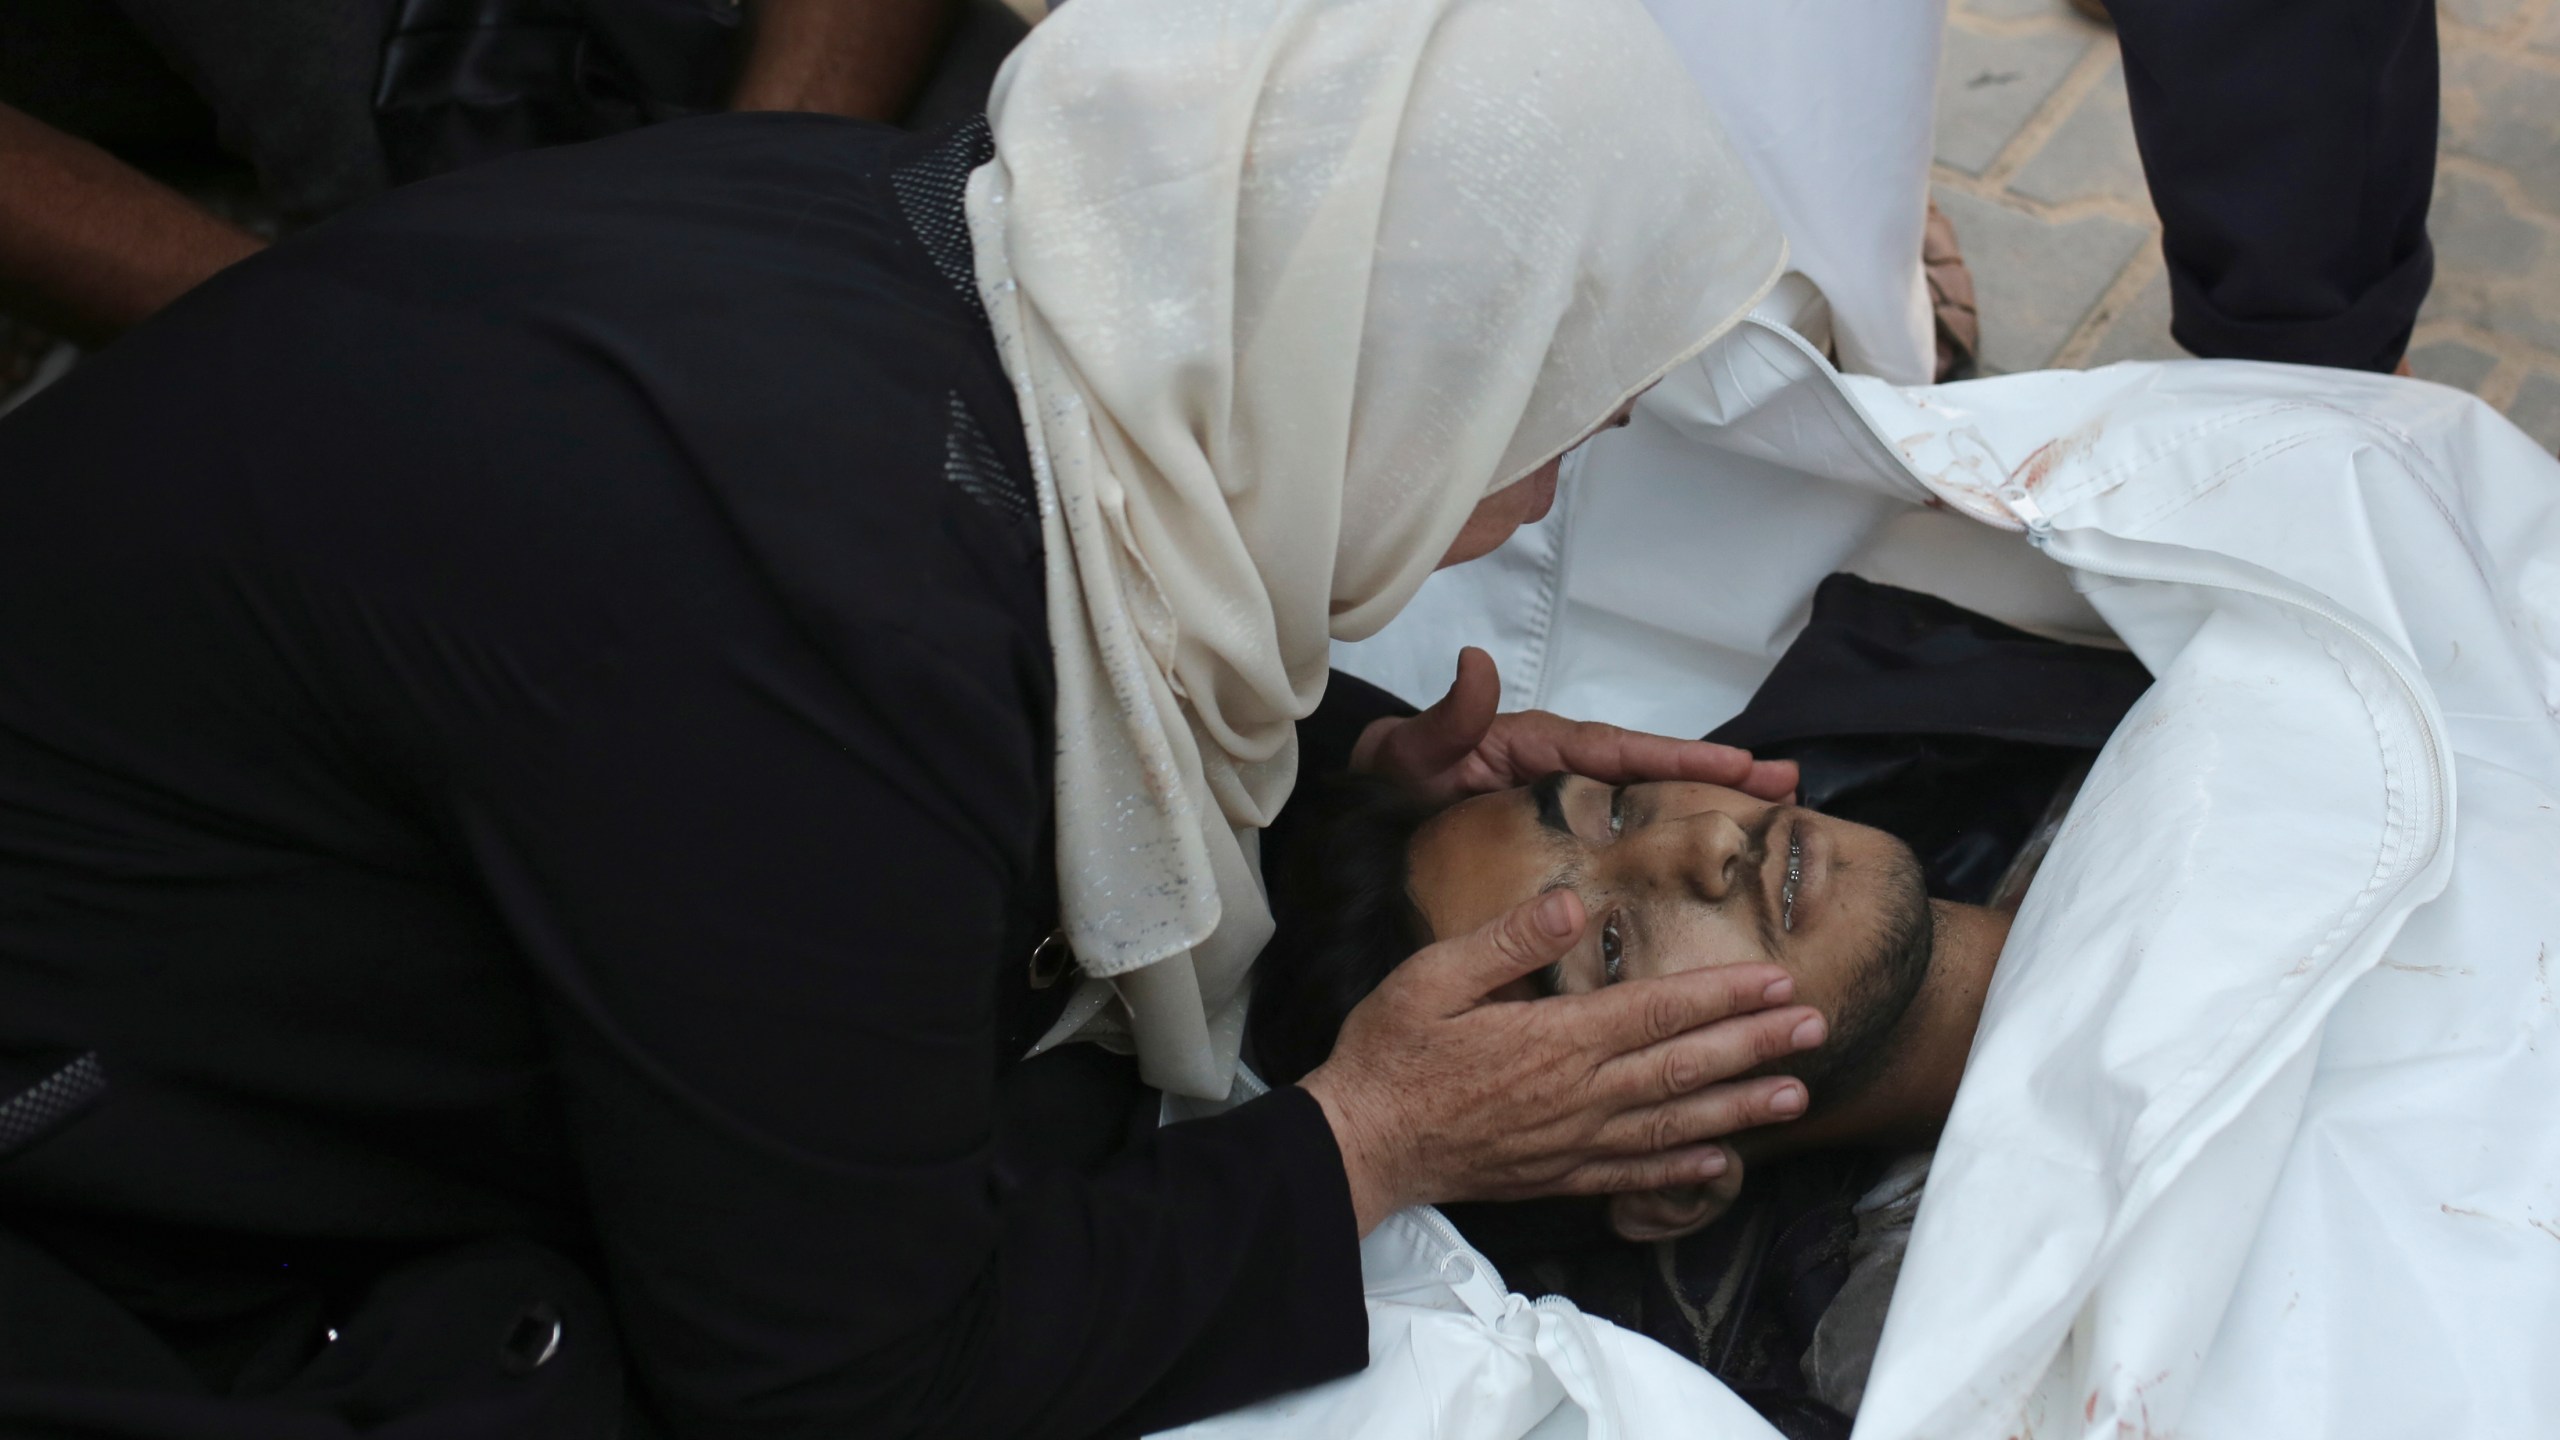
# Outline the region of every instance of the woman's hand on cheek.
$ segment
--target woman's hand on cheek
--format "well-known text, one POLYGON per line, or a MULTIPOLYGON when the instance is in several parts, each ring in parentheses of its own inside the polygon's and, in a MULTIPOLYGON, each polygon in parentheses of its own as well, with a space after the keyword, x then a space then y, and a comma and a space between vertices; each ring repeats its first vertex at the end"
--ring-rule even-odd
POLYGON ((1437 804, 1522 785, 1554 771, 1568 771, 1607 784, 1681 780, 1721 785, 1770 801, 1789 801, 1798 783, 1794 762, 1755 761, 1747 751, 1724 745, 1652 735, 1594 722, 1576 722, 1542 711, 1499 713, 1500 679, 1491 656, 1470 646, 1461 653, 1456 677, 1447 695, 1417 716, 1373 722, 1353 751, 1353 768, 1389 777, 1437 804))
POLYGON ((1638 1244, 1680 1239, 1705 1227, 1726 1214, 1741 1196, 1745 1168, 1740 1156, 1728 1150, 1728 1167, 1719 1175, 1704 1184, 1625 1193, 1611 1196, 1607 1206, 1610 1228, 1623 1240, 1638 1244))
POLYGON ((1299 1083, 1320 1102, 1338 1142, 1362 1234, 1396 1210, 1412 1204, 1653 1190, 1711 1184, 1734 1163, 1719 1137, 1802 1114, 1809 1098, 1801 1082, 1783 1075, 1734 1079, 1755 1067, 1821 1043, 1826 1026, 1812 1009, 1792 1004, 1792 980, 1772 964, 1715 966, 1527 1003, 1490 1000, 1503 985, 1552 963, 1572 947, 1586 920, 1579 900, 1555 890, 1464 936, 1434 944, 1407 961, 1352 1012, 1328 1060, 1299 1083))

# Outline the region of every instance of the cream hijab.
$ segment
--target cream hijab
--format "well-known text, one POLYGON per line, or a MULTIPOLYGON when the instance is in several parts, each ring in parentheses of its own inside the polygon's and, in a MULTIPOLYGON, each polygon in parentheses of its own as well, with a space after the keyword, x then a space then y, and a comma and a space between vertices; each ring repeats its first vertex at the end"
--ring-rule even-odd
POLYGON ((1065 934, 1089 981, 1050 1040, 1126 1028, 1149 1082, 1174 1093, 1223 1098, 1232 1080, 1249 965, 1272 931, 1255 848, 1296 778, 1294 722, 1314 709, 1326 682, 1330 639, 1368 636, 1407 603, 1478 501, 1584 438, 1627 399, 1727 329, 1768 289, 1784 260, 1780 235, 1675 57, 1636 0, 1074 0, 1038 27, 1003 67, 989 102, 997 157, 971 175, 966 204, 980 288, 1024 420, 1039 489, 1057 689, 1056 827, 1065 934))

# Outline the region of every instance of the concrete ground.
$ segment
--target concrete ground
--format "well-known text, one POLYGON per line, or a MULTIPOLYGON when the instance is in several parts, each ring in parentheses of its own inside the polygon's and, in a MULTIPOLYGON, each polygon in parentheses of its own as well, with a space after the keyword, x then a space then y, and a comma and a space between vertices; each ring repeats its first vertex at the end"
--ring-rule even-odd
MULTIPOLYGON (((1952 0, 1938 89, 1935 189, 1939 205, 1954 221, 1978 290, 1984 373, 2183 356, 2169 333, 2169 306, 2156 225, 2134 144, 2114 33, 2056 0, 1952 0)), ((2560 447, 2560 0, 2443 0, 2439 10, 2443 71, 2439 172, 2430 217, 2438 271, 2410 349, 2416 374, 2481 395, 2548 447, 2560 447)))

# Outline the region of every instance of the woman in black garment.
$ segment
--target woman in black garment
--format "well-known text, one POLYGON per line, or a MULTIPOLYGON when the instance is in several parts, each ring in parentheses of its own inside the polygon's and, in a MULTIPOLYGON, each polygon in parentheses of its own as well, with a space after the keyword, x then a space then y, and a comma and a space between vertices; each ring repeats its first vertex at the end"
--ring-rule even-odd
POLYGON ((1579 910, 1521 914, 1406 965, 1308 1081, 1205 1121, 1148 1134, 1155 1095, 1113 1050, 1057 1040, 1118 1033, 1156 1087, 1224 1094, 1262 908, 1253 847, 1299 770, 1359 763, 1447 793, 1548 768, 1788 785, 1745 756, 1493 710, 1482 659, 1421 719, 1325 687, 1326 638, 1383 624, 1435 563, 1483 552, 1552 494, 1556 457, 1724 327, 1775 271, 1776 236, 1633 0, 1079 0, 1026 44, 981 126, 928 142, 820 116, 723 116, 471 170, 395 195, 224 274, 0 425, 0 1430, 65 1435, 799 1435, 1072 1436, 1147 1430, 1356 1369, 1366 1359, 1355 1238, 1398 1204, 1694 1182, 1722 1164, 1711 1138, 1802 1105, 1792 1081, 1717 1082, 1788 1046, 1805 1014, 1744 967, 1536 1007, 1477 1001, 1577 941, 1579 910))

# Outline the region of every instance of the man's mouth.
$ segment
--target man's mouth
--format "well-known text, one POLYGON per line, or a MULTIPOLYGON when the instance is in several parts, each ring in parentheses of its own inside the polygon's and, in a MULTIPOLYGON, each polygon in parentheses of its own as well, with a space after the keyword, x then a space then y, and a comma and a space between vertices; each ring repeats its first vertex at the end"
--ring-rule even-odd
POLYGON ((1773 953, 1804 928, 1822 925, 1826 890, 1835 861, 1831 835, 1816 813, 1793 806, 1771 812, 1754 848, 1756 856, 1755 894, 1760 907, 1764 941, 1773 953))
POLYGON ((1781 930, 1791 934, 1794 928, 1794 911, 1799 888, 1803 877, 1803 838, 1800 824, 1790 824, 1788 828, 1785 870, 1781 888, 1781 930))

